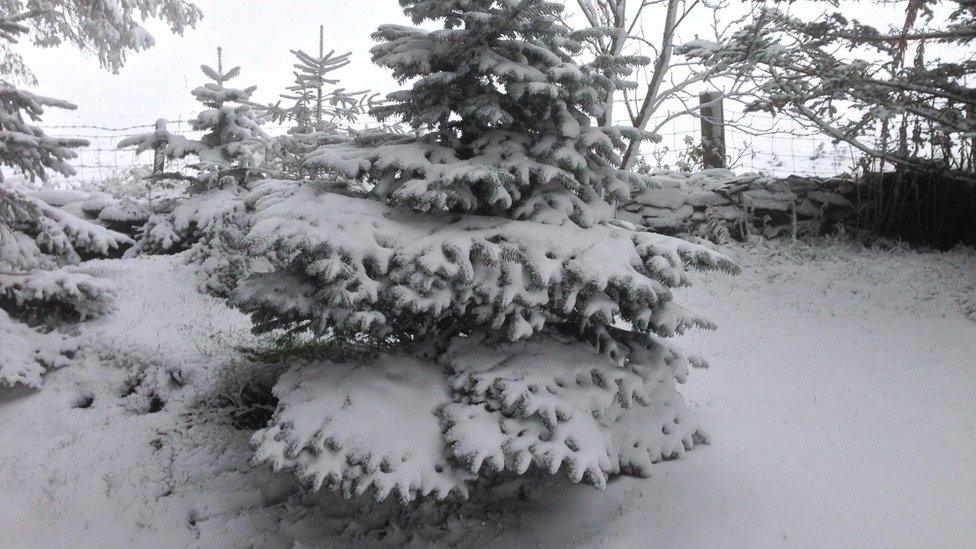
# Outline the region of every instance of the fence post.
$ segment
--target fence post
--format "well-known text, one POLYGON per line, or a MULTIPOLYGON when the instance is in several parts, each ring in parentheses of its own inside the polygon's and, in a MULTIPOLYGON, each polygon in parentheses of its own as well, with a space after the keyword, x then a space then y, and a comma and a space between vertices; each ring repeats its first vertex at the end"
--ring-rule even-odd
POLYGON ((721 92, 707 91, 699 93, 700 107, 700 118, 703 154, 702 161, 704 168, 726 168, 726 153, 724 123, 724 110, 721 92))
MULTIPOLYGON (((155 146, 154 150, 155 150, 153 166, 153 174, 156 175, 163 173, 165 166, 165 144, 159 141, 155 146)), ((156 131, 159 132, 161 130, 165 131, 167 123, 166 119, 158 119, 155 124, 156 131)))

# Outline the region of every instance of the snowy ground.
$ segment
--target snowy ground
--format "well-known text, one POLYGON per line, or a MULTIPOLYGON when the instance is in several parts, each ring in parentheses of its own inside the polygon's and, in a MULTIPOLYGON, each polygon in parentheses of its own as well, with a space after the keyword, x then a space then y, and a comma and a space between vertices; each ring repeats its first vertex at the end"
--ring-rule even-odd
POLYGON ((395 545, 400 543, 558 547, 971 546, 976 544, 976 251, 934 253, 860 250, 844 244, 760 244, 730 250, 745 270, 741 276, 701 275, 695 288, 681 291, 680 302, 718 322, 720 331, 684 336, 684 346, 703 352, 714 368, 695 372, 683 390, 711 434, 712 444, 689 453, 686 459, 659 464, 650 479, 617 478, 605 491, 555 481, 529 494, 528 501, 480 502, 445 511, 422 505, 403 513, 393 504, 359 506, 343 503, 328 495, 303 495, 288 477, 247 464, 249 430, 236 428, 230 416, 248 379, 268 383, 277 369, 253 364, 235 349, 262 344, 247 333, 248 319, 197 293, 189 271, 169 257, 88 263, 91 272, 116 279, 122 298, 114 315, 83 325, 92 346, 73 366, 47 374, 41 391, 0 389, 0 547, 258 546, 395 545))

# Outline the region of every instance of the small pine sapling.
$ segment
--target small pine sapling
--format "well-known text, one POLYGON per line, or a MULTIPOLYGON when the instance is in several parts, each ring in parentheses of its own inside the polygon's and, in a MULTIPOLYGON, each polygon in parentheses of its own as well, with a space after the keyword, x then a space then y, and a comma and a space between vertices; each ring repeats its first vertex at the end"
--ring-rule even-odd
POLYGON ((284 173, 292 177, 303 178, 314 178, 321 175, 303 165, 306 155, 320 147, 351 140, 350 132, 342 125, 353 123, 363 114, 376 98, 367 91, 351 91, 338 86, 339 80, 330 73, 349 65, 351 52, 336 55, 335 50, 325 51, 324 26, 320 26, 318 55, 314 56, 302 50, 290 50, 296 59, 294 77, 294 82, 281 97, 291 105, 283 108, 280 102, 268 108, 277 122, 294 124, 285 135, 277 138, 277 151, 281 155, 284 173))
POLYGON ((162 148, 167 159, 180 160, 190 157, 197 159, 190 167, 197 172, 197 178, 203 187, 209 188, 231 184, 244 184, 253 172, 261 172, 272 139, 259 127, 264 122, 261 115, 250 100, 257 86, 234 88, 225 85, 232 79, 240 75, 240 66, 223 71, 222 49, 218 47, 218 61, 216 69, 206 65, 201 66, 201 71, 212 81, 196 88, 190 93, 206 108, 189 121, 192 131, 204 133, 198 140, 172 133, 163 127, 152 132, 128 137, 119 143, 119 148, 135 147, 136 154, 162 148))
POLYGON ((162 127, 153 132, 128 138, 119 143, 120 148, 135 147, 137 153, 161 148, 166 158, 175 160, 193 157, 197 160, 191 167, 197 171, 196 182, 191 185, 190 194, 171 211, 150 217, 139 240, 127 255, 188 252, 189 263, 200 266, 201 288, 216 295, 225 295, 247 269, 247 263, 241 249, 241 241, 249 223, 242 198, 245 185, 255 177, 267 171, 267 162, 271 154, 272 140, 260 127, 264 121, 258 107, 250 101, 256 86, 240 89, 228 87, 227 82, 240 74, 239 66, 223 71, 222 51, 219 47, 217 69, 204 65, 201 72, 214 81, 194 89, 192 93, 206 108, 190 121, 192 130, 205 133, 197 140, 173 133, 162 127))

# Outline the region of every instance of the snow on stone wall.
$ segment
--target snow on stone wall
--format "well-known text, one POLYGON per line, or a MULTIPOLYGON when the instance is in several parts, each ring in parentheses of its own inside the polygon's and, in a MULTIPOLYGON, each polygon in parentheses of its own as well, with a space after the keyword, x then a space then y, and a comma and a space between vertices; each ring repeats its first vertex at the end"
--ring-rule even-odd
POLYGON ((725 169, 710 169, 694 173, 656 172, 649 174, 656 186, 633 195, 630 201, 619 207, 619 218, 665 234, 688 234, 706 237, 714 240, 743 239, 750 233, 758 233, 768 238, 796 234, 819 234, 833 227, 853 214, 854 206, 846 195, 852 182, 841 179, 827 179, 793 176, 781 178, 753 173, 738 175, 725 169))

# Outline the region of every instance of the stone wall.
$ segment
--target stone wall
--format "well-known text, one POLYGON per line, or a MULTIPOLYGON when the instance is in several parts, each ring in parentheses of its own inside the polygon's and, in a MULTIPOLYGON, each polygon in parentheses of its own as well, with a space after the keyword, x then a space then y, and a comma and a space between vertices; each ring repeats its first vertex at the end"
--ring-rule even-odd
POLYGON ((711 169, 689 174, 674 172, 657 172, 650 175, 656 186, 636 194, 619 208, 618 218, 665 234, 701 236, 716 241, 732 239, 742 240, 750 234, 760 234, 768 238, 797 236, 830 232, 850 218, 856 211, 849 197, 854 188, 849 180, 834 178, 815 178, 794 176, 779 178, 752 173, 738 175, 725 169, 711 169))

